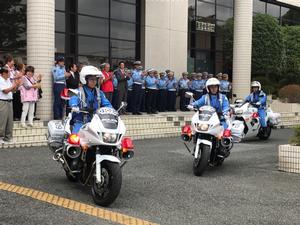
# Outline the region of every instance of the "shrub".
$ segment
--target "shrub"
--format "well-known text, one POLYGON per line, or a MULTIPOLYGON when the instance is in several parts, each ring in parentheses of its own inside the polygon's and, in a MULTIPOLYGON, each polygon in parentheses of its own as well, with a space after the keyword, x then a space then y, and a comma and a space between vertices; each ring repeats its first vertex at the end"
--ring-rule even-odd
POLYGON ((297 146, 300 146, 300 126, 299 126, 295 128, 294 129, 294 133, 295 131, 294 135, 290 140, 290 144, 297 146))
POLYGON ((298 85, 293 84, 291 85, 287 85, 281 88, 278 93, 280 100, 285 102, 287 101, 289 103, 300 103, 300 86, 298 85))

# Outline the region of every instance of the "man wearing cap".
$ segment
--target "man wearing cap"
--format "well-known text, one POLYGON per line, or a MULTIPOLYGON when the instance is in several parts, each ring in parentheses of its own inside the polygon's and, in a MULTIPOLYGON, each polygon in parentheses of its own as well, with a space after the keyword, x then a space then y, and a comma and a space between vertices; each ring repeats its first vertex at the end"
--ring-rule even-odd
POLYGON ((164 72, 161 72, 159 73, 160 77, 158 80, 158 84, 157 85, 158 89, 157 104, 157 108, 159 112, 164 112, 166 110, 167 98, 167 79, 164 72))
POLYGON ((157 113, 156 108, 156 97, 157 99, 156 93, 158 80, 154 77, 154 73, 155 71, 154 69, 151 69, 147 70, 148 74, 145 80, 145 84, 147 89, 146 96, 146 109, 148 114, 154 113, 155 114, 157 113))
POLYGON ((53 79, 54 83, 53 87, 54 95, 53 111, 55 120, 61 120, 63 116, 64 102, 65 101, 61 99, 60 95, 63 90, 66 86, 66 78, 70 77, 72 73, 66 72, 65 68, 65 64, 64 57, 60 56, 57 59, 57 63, 55 67, 52 70, 53 79))
POLYGON ((228 74, 223 74, 222 76, 222 80, 220 81, 220 85, 221 93, 225 95, 228 99, 232 99, 230 97, 231 88, 231 84, 228 80, 228 74))
POLYGON ((142 89, 144 82, 144 77, 145 73, 142 71, 143 67, 141 65, 141 61, 135 61, 133 64, 134 68, 132 72, 133 86, 132 97, 132 111, 133 115, 140 115, 142 114, 140 111, 141 107, 143 90, 142 89))
POLYGON ((176 111, 175 107, 176 103, 176 96, 178 84, 174 76, 174 72, 172 71, 170 71, 168 75, 167 86, 167 91, 168 89, 167 96, 167 110, 170 111, 176 111))
POLYGON ((194 97, 196 101, 197 100, 203 95, 203 90, 205 87, 205 85, 202 79, 202 75, 201 73, 197 73, 196 76, 196 78, 194 82, 194 86, 193 84, 194 88, 195 92, 194 91, 195 95, 194 97))
POLYGON ((182 78, 178 81, 179 92, 180 100, 180 110, 182 111, 186 111, 189 110, 185 107, 189 104, 189 99, 185 97, 185 93, 189 90, 189 87, 188 82, 189 84, 188 74, 187 72, 183 72, 182 74, 182 78))

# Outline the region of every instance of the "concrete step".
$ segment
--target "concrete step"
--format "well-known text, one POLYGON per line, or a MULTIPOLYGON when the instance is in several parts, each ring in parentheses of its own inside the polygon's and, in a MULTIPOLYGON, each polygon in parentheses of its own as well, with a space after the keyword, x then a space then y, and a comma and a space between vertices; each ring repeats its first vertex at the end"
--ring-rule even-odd
POLYGON ((157 123, 157 122, 141 124, 135 123, 137 124, 130 124, 126 125, 126 129, 128 130, 137 129, 148 129, 159 128, 159 127, 163 128, 172 126, 173 128, 174 126, 176 127, 180 126, 186 122, 184 121, 174 121, 176 122, 171 121, 169 122, 161 122, 157 123))
POLYGON ((20 135, 42 135, 47 134, 47 128, 45 127, 35 127, 33 128, 14 128, 13 131, 13 136, 20 135))
POLYGON ((47 141, 46 136, 45 134, 29 134, 25 135, 14 135, 13 138, 16 142, 32 142, 47 141))
POLYGON ((145 135, 155 133, 159 134, 166 133, 172 133, 172 132, 176 133, 181 131, 181 127, 173 127, 169 126, 171 127, 161 128, 145 129, 140 129, 128 130, 126 133, 126 135, 130 136, 135 135, 145 135))
MULTIPOLYGON (((44 126, 44 122, 42 121, 34 121, 33 126, 33 128, 43 128, 44 126)), ((14 124, 14 129, 17 128, 23 128, 21 126, 21 122, 17 121, 15 121, 14 124)), ((26 124, 28 124, 27 122, 26 124)))
POLYGON ((7 144, 4 144, 0 145, 0 149, 9 148, 17 148, 28 147, 43 146, 47 146, 47 142, 45 141, 24 141, 22 142, 15 142, 7 144))
POLYGON ((134 140, 148 139, 157 138, 175 137, 179 137, 180 136, 180 132, 167 132, 163 133, 155 133, 141 134, 131 135, 130 137, 134 140))

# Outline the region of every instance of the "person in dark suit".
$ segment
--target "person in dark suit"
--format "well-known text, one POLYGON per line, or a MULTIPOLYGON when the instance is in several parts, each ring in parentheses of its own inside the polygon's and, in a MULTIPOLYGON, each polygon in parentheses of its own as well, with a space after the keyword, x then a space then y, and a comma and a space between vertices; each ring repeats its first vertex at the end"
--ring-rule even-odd
MULTIPOLYGON (((120 107, 121 102, 127 102, 127 88, 128 90, 127 80, 131 79, 130 78, 130 76, 126 73, 125 69, 125 65, 123 61, 119 62, 119 68, 113 72, 118 82, 117 88, 118 90, 118 100, 117 107, 120 107)), ((127 114, 125 110, 120 113, 122 114, 127 114)))
MULTIPOLYGON (((66 87, 70 89, 78 89, 79 87, 80 81, 78 69, 77 65, 74 63, 73 63, 68 66, 67 71, 71 74, 66 80, 66 87)), ((68 115, 70 111, 70 108, 67 106, 69 105, 67 101, 66 108, 66 115, 68 115)))

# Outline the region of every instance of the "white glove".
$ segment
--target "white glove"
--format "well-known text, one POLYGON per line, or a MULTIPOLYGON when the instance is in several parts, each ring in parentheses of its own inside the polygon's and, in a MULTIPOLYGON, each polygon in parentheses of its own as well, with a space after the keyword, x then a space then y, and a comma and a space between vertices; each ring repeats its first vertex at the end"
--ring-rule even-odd
POLYGON ((79 107, 72 107, 72 112, 77 112, 77 114, 80 110, 79 107))
POLYGON ((259 106, 261 105, 261 102, 257 102, 256 105, 259 106))
POLYGON ((194 110, 194 106, 190 105, 189 106, 188 104, 187 109, 192 110, 194 110))

